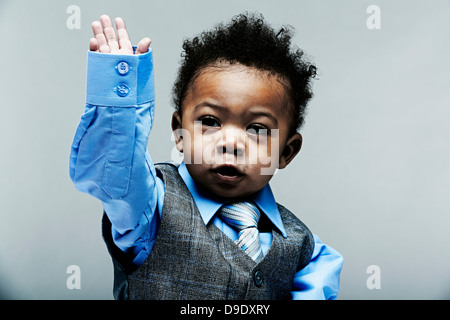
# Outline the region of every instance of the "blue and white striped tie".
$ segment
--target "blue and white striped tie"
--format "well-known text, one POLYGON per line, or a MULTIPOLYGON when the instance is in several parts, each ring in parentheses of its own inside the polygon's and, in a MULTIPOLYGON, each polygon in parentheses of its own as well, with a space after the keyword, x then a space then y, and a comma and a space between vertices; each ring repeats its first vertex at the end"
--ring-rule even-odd
POLYGON ((257 228, 260 215, 259 211, 255 204, 248 202, 242 202, 244 201, 223 205, 219 211, 219 214, 222 220, 239 231, 238 238, 235 242, 239 247, 257 263, 264 257, 261 249, 260 242, 259 232, 257 228))

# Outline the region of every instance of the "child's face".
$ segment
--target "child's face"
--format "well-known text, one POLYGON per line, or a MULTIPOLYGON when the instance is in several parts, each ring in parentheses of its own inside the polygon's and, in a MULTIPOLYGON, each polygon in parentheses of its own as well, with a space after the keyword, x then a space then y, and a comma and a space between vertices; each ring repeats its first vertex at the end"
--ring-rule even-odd
POLYGON ((286 92, 278 77, 267 72, 237 64, 227 64, 216 67, 206 67, 192 84, 183 103, 181 116, 176 111, 173 115, 172 124, 177 143, 177 149, 184 153, 184 160, 190 174, 195 181, 216 195, 229 198, 242 197, 257 192, 267 184, 273 175, 276 168, 284 168, 295 156, 301 148, 302 138, 299 133, 289 136, 291 120, 290 103, 286 92))

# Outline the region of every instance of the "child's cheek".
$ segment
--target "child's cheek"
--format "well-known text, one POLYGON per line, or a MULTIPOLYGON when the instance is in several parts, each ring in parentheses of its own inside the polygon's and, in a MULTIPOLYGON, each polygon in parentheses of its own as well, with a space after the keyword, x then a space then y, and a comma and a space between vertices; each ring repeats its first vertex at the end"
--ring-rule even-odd
POLYGON ((278 154, 279 154, 278 149, 279 144, 278 141, 278 137, 266 136, 260 136, 257 143, 258 156, 262 164, 270 164, 273 158, 277 158, 278 154))
POLYGON ((202 137, 201 141, 202 145, 200 148, 200 145, 196 151, 197 155, 202 158, 202 163, 208 164, 221 163, 216 160, 217 155, 216 148, 217 143, 217 139, 216 135, 212 134, 207 134, 202 137))
POLYGON ((192 163, 197 164, 210 164, 219 163, 217 157, 217 135, 213 131, 205 133, 197 130, 192 137, 191 150, 192 158, 192 163))
POLYGON ((279 147, 279 139, 278 135, 263 137, 259 139, 258 148, 258 162, 260 166, 261 170, 261 175, 273 175, 276 169, 279 165, 279 156, 280 152, 279 147))

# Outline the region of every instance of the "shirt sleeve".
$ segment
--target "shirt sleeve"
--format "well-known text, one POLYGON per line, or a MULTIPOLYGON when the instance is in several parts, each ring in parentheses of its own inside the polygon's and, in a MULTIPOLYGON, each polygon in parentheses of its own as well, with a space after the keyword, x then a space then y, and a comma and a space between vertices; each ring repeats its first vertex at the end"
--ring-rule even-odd
POLYGON ((70 164, 70 176, 77 189, 100 200, 111 223, 114 243, 123 251, 134 257, 133 264, 140 265, 149 254, 155 240, 159 221, 158 213, 161 208, 164 190, 163 182, 156 176, 155 169, 147 149, 148 137, 154 120, 154 89, 152 51, 146 53, 141 55, 120 55, 88 52, 86 101, 85 112, 82 116, 71 147, 70 164))
POLYGON ((293 289, 291 293, 293 300, 335 300, 338 295, 340 278, 340 274, 343 264, 343 258, 341 254, 329 246, 323 244, 318 236, 314 234, 315 246, 314 251, 310 263, 304 268, 296 273, 294 280, 293 289))

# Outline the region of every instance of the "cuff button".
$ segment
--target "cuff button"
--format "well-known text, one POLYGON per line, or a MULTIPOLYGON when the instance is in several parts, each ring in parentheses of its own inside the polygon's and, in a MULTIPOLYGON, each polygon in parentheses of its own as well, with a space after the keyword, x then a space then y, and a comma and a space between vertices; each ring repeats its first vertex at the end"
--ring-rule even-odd
POLYGON ((126 75, 129 71, 129 66, 127 62, 123 61, 122 61, 118 63, 116 67, 117 72, 121 75, 126 75))
POLYGON ((125 97, 129 94, 130 90, 128 86, 124 83, 122 83, 115 87, 114 90, 119 97, 125 97))

